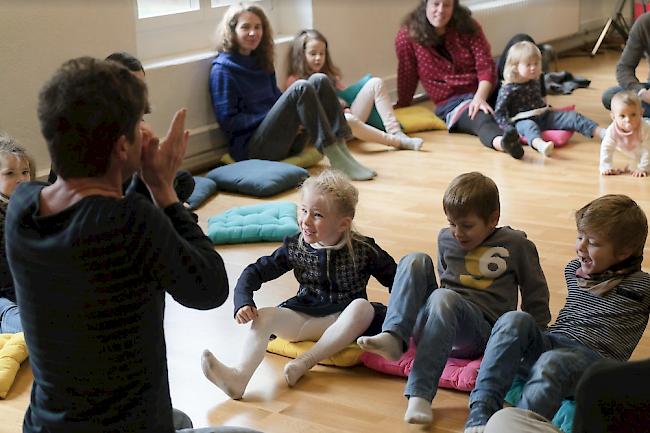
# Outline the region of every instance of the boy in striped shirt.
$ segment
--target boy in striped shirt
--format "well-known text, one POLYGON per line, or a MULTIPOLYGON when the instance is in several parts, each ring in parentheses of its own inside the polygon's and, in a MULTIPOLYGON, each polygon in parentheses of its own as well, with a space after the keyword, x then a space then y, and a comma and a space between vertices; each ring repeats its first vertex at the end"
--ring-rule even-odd
POLYGON ((624 195, 606 195, 591 202, 576 212, 577 238, 576 244, 577 258, 570 261, 565 268, 565 278, 568 290, 567 299, 554 324, 547 330, 539 329, 534 319, 527 313, 516 311, 505 313, 494 325, 479 372, 475 388, 470 395, 470 411, 464 433, 482 433, 490 416, 502 407, 504 397, 518 373, 526 381, 518 407, 532 411, 551 420, 565 397, 573 395, 577 383, 584 371, 597 360, 607 358, 627 362, 646 328, 650 311, 650 275, 641 270, 642 256, 648 229, 646 216, 636 202, 624 195))

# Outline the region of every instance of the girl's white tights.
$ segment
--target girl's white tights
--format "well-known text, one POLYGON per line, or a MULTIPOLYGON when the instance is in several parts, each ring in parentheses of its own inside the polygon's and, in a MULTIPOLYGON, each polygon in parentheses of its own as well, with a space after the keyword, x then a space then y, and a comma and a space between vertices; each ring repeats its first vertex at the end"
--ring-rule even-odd
POLYGON ((229 367, 220 362, 210 351, 203 351, 202 366, 205 376, 233 399, 241 398, 254 372, 263 360, 269 338, 273 334, 289 341, 316 341, 315 345, 308 351, 285 366, 284 373, 288 385, 292 386, 310 369, 318 362, 340 351, 357 338, 371 323, 374 316, 374 308, 366 299, 356 299, 342 312, 323 317, 314 317, 285 308, 274 307, 258 309, 258 316, 252 323, 250 331, 245 340, 240 361, 236 366, 229 367))
POLYGON ((396 117, 389 97, 380 78, 374 77, 366 82, 355 98, 350 107, 350 112, 345 113, 346 120, 350 126, 355 137, 361 140, 374 142, 391 146, 400 149, 420 150, 423 139, 409 137, 403 133, 396 117), (384 125, 386 133, 365 123, 369 117, 373 106, 376 107, 384 125))

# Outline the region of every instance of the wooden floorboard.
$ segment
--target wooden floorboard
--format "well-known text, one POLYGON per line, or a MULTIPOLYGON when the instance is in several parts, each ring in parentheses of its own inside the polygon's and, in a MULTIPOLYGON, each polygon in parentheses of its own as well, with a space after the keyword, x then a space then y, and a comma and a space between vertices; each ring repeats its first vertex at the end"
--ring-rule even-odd
MULTIPOLYGON (((650 179, 636 179, 629 176, 603 177, 598 174, 599 143, 578 135, 547 159, 527 148, 524 160, 519 161, 481 146, 476 137, 435 131, 417 134, 426 141, 422 152, 392 151, 373 143, 351 143, 351 150, 361 162, 380 173, 374 181, 355 183, 361 193, 355 223, 360 232, 375 238, 380 245, 397 259, 412 251, 423 251, 435 257, 437 232, 447 225, 441 202, 443 192, 451 179, 462 172, 477 170, 495 179, 501 193, 501 224, 524 230, 537 245, 551 292, 551 310, 554 316, 563 304, 566 292, 563 280, 563 267, 574 255, 575 230, 572 212, 604 193, 626 193, 650 213, 650 179)), ((345 369, 318 366, 304 377, 293 390, 286 387, 281 370, 288 359, 268 354, 251 382, 242 401, 232 401, 203 377, 200 368, 200 354, 206 347, 227 364, 237 360, 247 327, 236 325, 232 319, 232 295, 223 307, 210 311, 193 311, 182 307, 169 298, 166 313, 166 328, 171 392, 174 405, 188 413, 198 426, 227 424, 254 427, 267 432, 287 433, 310 432, 461 432, 467 412, 467 393, 440 390, 433 403, 434 423, 429 427, 412 426, 402 422, 406 401, 402 395, 405 379, 381 375, 361 367, 345 369)), ((561 59, 559 68, 592 79, 590 88, 577 90, 571 95, 549 97, 551 104, 558 107, 575 104, 579 111, 604 125, 609 124, 609 115, 600 104, 600 95, 606 87, 615 84, 614 69, 618 53, 603 50, 595 57, 573 57, 561 59)), ((17 381, 6 400, 0 402, 0 433, 18 433, 29 397, 31 373, 27 361, 20 370, 17 381)), ((244 267, 262 255, 272 253, 278 243, 217 246, 226 263, 231 288, 244 267)), ((265 285, 255 298, 259 306, 273 305, 296 293, 297 284, 291 274, 265 285)), ((200 224, 206 229, 208 217, 232 207, 261 202, 253 198, 220 193, 199 210, 200 224)), ((369 288, 370 299, 386 302, 387 291, 372 279, 369 288)), ((646 333, 632 358, 650 357, 650 342, 646 333)), ((297 192, 292 191, 261 201, 298 200, 297 192)), ((323 162, 310 171, 316 173, 328 164, 323 162)), ((644 269, 650 269, 650 262, 644 260, 644 269)), ((645 66, 638 76, 645 77, 645 66)))

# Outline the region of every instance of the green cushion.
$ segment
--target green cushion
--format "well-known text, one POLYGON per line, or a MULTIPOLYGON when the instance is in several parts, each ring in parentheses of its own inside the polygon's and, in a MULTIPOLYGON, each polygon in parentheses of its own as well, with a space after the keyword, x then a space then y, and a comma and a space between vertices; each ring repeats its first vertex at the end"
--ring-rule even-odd
MULTIPOLYGON (((565 399, 556 413, 551 422, 558 428, 565 433, 572 433, 573 420, 575 413, 575 401, 567 399, 565 399)), ((505 397, 505 401, 509 404, 515 406, 520 401, 524 385, 524 381, 520 378, 516 378, 505 397)))
POLYGON ((208 236, 214 244, 226 244, 268 241, 282 241, 284 237, 297 234, 299 230, 296 215, 297 207, 295 203, 289 202, 273 202, 232 208, 221 214, 208 218, 208 236))
MULTIPOLYGON (((348 87, 342 90, 337 92, 337 95, 348 103, 348 105, 351 105, 357 95, 366 83, 372 76, 369 74, 367 74, 360 79, 360 80, 348 87)), ((367 124, 372 126, 383 131, 386 131, 380 116, 374 105, 366 122, 367 124)))

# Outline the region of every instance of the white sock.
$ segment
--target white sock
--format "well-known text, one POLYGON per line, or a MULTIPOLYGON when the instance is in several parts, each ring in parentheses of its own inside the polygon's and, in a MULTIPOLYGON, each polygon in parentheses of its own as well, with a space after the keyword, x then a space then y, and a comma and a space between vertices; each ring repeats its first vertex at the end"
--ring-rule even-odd
POLYGON ((208 350, 204 350, 201 363, 202 369, 205 376, 232 399, 237 400, 241 399, 247 385, 247 381, 242 378, 237 369, 228 367, 222 363, 208 350))
POLYGON ((308 371, 316 364, 313 360, 302 357, 299 357, 287 363, 284 368, 284 376, 287 383, 289 387, 294 386, 303 375, 308 371))
POLYGON ((547 157, 551 155, 554 149, 554 143, 551 141, 544 141, 544 140, 540 138, 541 139, 535 139, 532 145, 532 147, 542 154, 547 157))
POLYGON ((407 408, 404 419, 407 423, 414 424, 432 424, 433 418, 431 407, 431 402, 421 397, 409 397, 407 408))
POLYGON ((388 332, 380 332, 382 333, 369 337, 359 337, 357 340, 357 344, 365 351, 377 354, 389 360, 398 360, 403 355, 402 342, 398 337, 388 332))
POLYGON ((400 131, 393 135, 395 135, 399 138, 400 142, 399 148, 401 149, 418 151, 421 149, 423 142, 423 138, 414 137, 410 137, 403 132, 404 131, 400 131))

